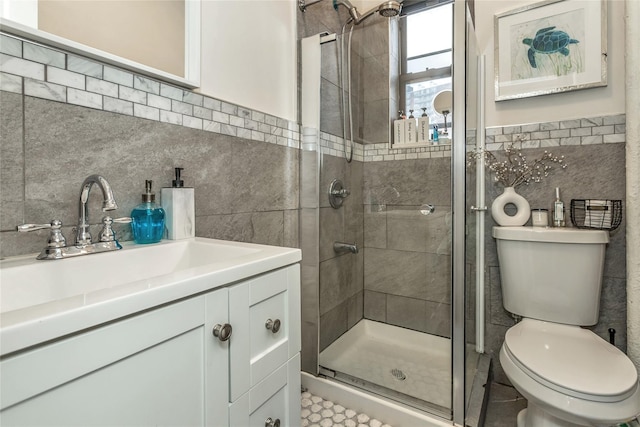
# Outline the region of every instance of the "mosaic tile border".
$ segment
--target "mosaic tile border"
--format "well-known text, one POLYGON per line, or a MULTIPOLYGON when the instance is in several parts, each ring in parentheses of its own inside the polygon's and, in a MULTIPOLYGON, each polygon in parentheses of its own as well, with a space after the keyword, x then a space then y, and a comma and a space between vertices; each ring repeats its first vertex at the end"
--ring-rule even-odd
POLYGON ((567 146, 626 143, 626 114, 617 114, 615 115, 601 116, 589 118, 559 121, 499 127, 490 127, 486 129, 486 148, 490 151, 504 149, 504 144, 519 143, 522 149, 567 146))
POLYGON ((0 90, 106 111, 227 135, 296 148, 300 148, 300 130, 298 123, 209 97, 156 80, 76 55, 3 33, 0 36, 0 90))
MULTIPOLYGON (((505 144, 513 143, 522 149, 622 143, 626 143, 626 114, 621 114, 610 115, 579 119, 518 125, 487 127, 485 137, 486 149, 490 151, 504 150, 505 144)), ((451 145, 444 145, 415 148, 398 148, 390 149, 387 143, 366 144, 363 149, 365 162, 370 161, 380 161, 451 157, 451 145)), ((466 137, 466 145, 475 146, 476 140, 475 130, 468 130, 466 137)))
MULTIPOLYGON (((320 146, 322 149, 322 153, 336 157, 344 157, 345 141, 343 138, 324 132, 320 132, 320 146)), ((363 162, 364 160, 364 149, 362 143, 354 142, 353 160, 363 162)))
MULTIPOLYGON (((400 160, 451 157, 451 146, 447 145, 420 147, 397 149, 390 149, 387 143, 364 144, 355 141, 353 159, 357 161, 366 162, 400 160)), ((335 135, 324 132, 320 133, 320 144, 324 154, 339 157, 344 157, 344 139, 335 135)))
MULTIPOLYGON (((301 149, 301 127, 295 122, 236 105, 92 60, 3 33, 0 36, 0 90, 106 111, 227 135, 301 149)), ((502 150, 507 143, 520 143, 521 149, 618 143, 626 143, 626 115, 620 114, 589 118, 519 125, 490 127, 486 129, 486 148, 491 151, 502 150)), ((355 142, 353 160, 367 162, 451 157, 451 145, 404 148, 390 148, 388 143, 364 144, 355 142)), ((325 154, 338 157, 344 156, 344 139, 328 133, 320 132, 320 144, 325 154)), ((467 144, 473 144, 476 136, 467 134, 467 144)))

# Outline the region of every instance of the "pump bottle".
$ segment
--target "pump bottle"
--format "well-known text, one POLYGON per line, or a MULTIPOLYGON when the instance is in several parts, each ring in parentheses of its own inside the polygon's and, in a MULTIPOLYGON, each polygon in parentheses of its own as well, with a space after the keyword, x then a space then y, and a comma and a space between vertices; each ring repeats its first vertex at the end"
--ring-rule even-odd
POLYGON ((131 223, 133 235, 135 242, 141 244, 155 243, 161 240, 164 233, 165 213, 162 207, 155 203, 155 193, 152 192, 152 180, 145 180, 145 193, 142 194, 142 203, 138 205, 132 210, 131 215, 132 223, 131 223))

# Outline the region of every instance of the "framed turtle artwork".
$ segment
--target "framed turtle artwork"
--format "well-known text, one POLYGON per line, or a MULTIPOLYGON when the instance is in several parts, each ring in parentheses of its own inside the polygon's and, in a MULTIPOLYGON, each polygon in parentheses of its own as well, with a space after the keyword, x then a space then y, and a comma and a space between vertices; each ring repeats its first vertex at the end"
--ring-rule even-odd
POLYGON ((548 0, 496 15, 494 19, 495 27, 495 49, 494 53, 495 65, 495 101, 502 101, 597 87, 607 85, 607 11, 606 0, 548 0))

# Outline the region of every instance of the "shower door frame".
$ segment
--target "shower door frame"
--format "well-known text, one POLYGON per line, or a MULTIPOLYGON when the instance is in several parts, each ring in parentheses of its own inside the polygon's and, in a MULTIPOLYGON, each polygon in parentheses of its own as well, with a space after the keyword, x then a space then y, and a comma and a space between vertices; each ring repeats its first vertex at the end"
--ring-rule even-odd
POLYGON ((458 136, 452 143, 451 151, 452 161, 451 187, 452 195, 452 348, 452 405, 451 409, 452 421, 456 424, 464 426, 466 417, 465 392, 466 361, 465 304, 466 221, 466 59, 467 27, 467 0, 454 0, 453 23, 454 32, 453 37, 453 62, 452 66, 453 84, 453 105, 452 122, 453 134, 458 136))
MULTIPOLYGON (((454 27, 453 42, 453 103, 452 124, 454 135, 461 136, 451 144, 451 186, 452 231, 451 336, 452 392, 450 414, 450 420, 461 426, 465 425, 465 362, 466 356, 465 311, 466 199, 466 72, 467 4, 466 0, 453 0, 453 23, 454 27)), ((302 370, 315 376, 319 374, 319 347, 318 269, 314 262, 318 260, 317 247, 313 249, 313 242, 319 240, 318 229, 317 200, 309 200, 319 196, 319 174, 321 165, 319 139, 319 102, 308 111, 305 102, 301 102, 301 124, 303 131, 303 143, 300 151, 301 159, 300 177, 301 187, 300 245, 303 250, 302 277, 303 312, 307 313, 303 320, 303 337, 306 336, 308 345, 302 355, 302 370), (310 123, 305 122, 305 116, 310 114, 312 118, 310 123), (305 196, 304 189, 311 193, 305 196), (306 172, 314 176, 303 176, 306 172), (305 257, 304 250, 308 251, 305 257)), ((305 73, 304 64, 305 52, 302 52, 302 100, 304 101, 305 73)), ((313 102, 319 101, 319 88, 312 84, 313 102)))

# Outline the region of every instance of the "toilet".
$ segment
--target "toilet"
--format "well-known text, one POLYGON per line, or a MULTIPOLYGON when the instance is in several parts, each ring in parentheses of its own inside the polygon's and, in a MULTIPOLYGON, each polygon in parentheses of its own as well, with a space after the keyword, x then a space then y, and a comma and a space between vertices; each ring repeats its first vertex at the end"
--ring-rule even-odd
POLYGON ((500 363, 513 386, 527 399, 528 407, 518 414, 518 427, 561 427, 584 426, 609 427, 631 420, 640 414, 640 391, 637 372, 633 363, 624 353, 588 329, 582 327, 597 324, 598 319, 605 251, 609 238, 607 231, 566 228, 519 227, 494 227, 492 233, 496 240, 500 269, 503 303, 506 310, 523 319, 507 331, 500 353, 500 363))

